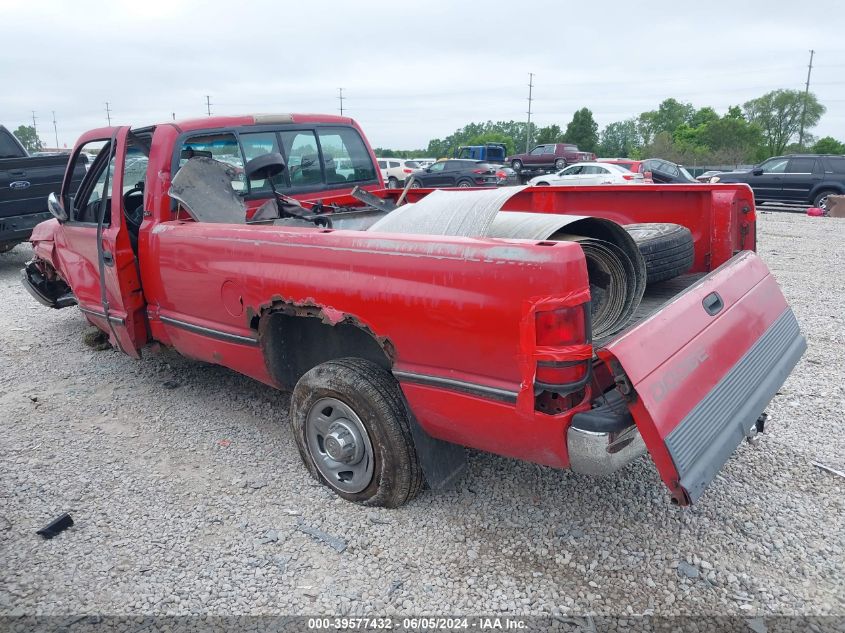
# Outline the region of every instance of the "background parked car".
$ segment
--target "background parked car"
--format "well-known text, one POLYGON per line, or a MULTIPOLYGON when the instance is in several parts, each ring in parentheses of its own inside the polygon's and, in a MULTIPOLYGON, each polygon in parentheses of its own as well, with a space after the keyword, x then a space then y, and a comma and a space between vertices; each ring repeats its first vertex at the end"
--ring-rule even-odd
POLYGON ((468 146, 459 146, 455 153, 455 158, 483 160, 491 163, 504 164, 507 153, 507 149, 505 145, 501 143, 488 143, 484 145, 468 146))
POLYGON ((501 178, 497 175, 497 171, 501 171, 500 167, 478 160, 449 159, 439 161, 424 169, 416 171, 410 176, 413 180, 412 187, 471 187, 498 186, 501 178))
POLYGON ((688 171, 679 165, 663 159, 653 158, 639 161, 625 158, 601 158, 597 162, 613 164, 623 167, 635 173, 644 174, 646 182, 663 183, 694 183, 699 182, 690 175, 688 171), (651 180, 646 176, 651 173, 651 180))
POLYGON ((436 162, 436 158, 414 158, 413 161, 419 164, 420 168, 424 168, 430 166, 436 162))
POLYGON ((535 146, 529 153, 517 154, 507 157, 505 162, 511 166, 517 173, 523 170, 546 169, 562 169, 568 165, 578 162, 593 161, 597 158, 593 153, 580 151, 576 145, 564 143, 553 143, 535 146))
POLYGON ((414 171, 422 167, 418 162, 411 160, 392 158, 377 158, 378 165, 387 188, 398 188, 404 185, 406 178, 414 171))
POLYGON ((720 174, 724 172, 717 170, 708 170, 697 176, 696 175, 696 179, 700 182, 706 183, 710 182, 711 178, 720 174))
POLYGON ((616 184, 627 184, 642 183, 644 179, 642 173, 634 173, 621 166, 609 163, 585 162, 572 165, 556 173, 538 176, 529 180, 528 185, 543 186, 616 184))
POLYGON ((804 203, 826 210, 828 195, 845 193, 845 156, 805 154, 773 157, 756 166, 749 171, 723 172, 711 178, 710 182, 737 183, 746 183, 753 189, 756 201, 770 201, 804 203))

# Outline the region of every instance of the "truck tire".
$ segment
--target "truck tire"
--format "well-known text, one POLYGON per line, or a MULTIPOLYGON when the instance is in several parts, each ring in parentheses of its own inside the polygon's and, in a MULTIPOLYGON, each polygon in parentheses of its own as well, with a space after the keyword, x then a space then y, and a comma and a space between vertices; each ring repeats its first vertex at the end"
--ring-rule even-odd
POLYGON ((567 165, 567 163, 565 159, 557 159, 554 164, 555 168, 555 169, 560 170, 564 169, 567 165))
POLYGON ((522 171, 523 167, 523 164, 521 160, 516 159, 512 161, 511 162, 511 167, 514 171, 518 173, 522 171))
POLYGON ((395 508, 416 496, 423 486, 424 478, 413 441, 407 411, 397 382, 389 372, 370 361, 357 358, 343 358, 326 362, 311 369, 298 380, 291 397, 290 424, 301 457, 312 476, 346 500, 365 505, 395 508))
POLYGON ((694 242, 690 231, 685 226, 669 223, 640 223, 627 225, 624 227, 635 241, 646 263, 647 279, 648 284, 665 281, 686 273, 692 266, 694 255, 694 242))

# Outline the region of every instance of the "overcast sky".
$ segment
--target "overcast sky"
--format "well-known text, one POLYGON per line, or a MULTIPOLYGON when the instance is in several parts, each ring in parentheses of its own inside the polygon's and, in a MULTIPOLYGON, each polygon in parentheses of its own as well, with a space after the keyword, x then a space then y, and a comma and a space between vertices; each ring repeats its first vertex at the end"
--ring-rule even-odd
POLYGON ((549 2, 350 0, 328 2, 279 0, 234 2, 181 0, 84 1, 0 0, 0 122, 13 129, 30 121, 34 109, 40 137, 49 147, 55 144, 51 111, 57 113, 59 145, 71 145, 82 131, 106 124, 105 101, 110 102, 113 123, 137 125, 205 115, 205 95, 210 95, 214 115, 259 112, 338 112, 338 87, 344 88, 344 110, 361 123, 373 146, 413 149, 473 121, 526 119, 528 72, 535 73, 533 120, 539 125, 556 123, 564 127, 576 109, 589 106, 600 126, 636 115, 670 96, 720 111, 776 88, 804 88, 810 48, 816 49, 811 88, 828 110, 812 134, 845 140, 845 2, 834 0, 808 2, 747 0, 687 2, 549 2))

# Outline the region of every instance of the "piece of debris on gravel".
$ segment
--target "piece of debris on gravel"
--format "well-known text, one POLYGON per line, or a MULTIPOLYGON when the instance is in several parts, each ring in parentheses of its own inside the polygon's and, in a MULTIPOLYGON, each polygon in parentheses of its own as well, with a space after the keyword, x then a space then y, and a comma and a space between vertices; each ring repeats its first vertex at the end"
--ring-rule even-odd
POLYGON ((348 616, 441 614, 549 614, 562 620, 605 615, 723 615, 766 620, 773 615, 843 615, 845 603, 845 479, 813 466, 814 462, 845 473, 845 357, 845 247, 845 221, 774 212, 759 216, 759 251, 781 284, 809 342, 807 353, 770 405, 766 431, 755 444, 742 444, 695 507, 675 508, 647 456, 609 478, 597 479, 470 451, 468 472, 455 491, 426 492, 397 511, 368 508, 342 501, 314 481, 304 467, 287 425, 288 396, 218 366, 193 362, 164 350, 137 361, 122 354, 95 352, 82 341, 89 327, 77 308, 50 310, 36 303, 20 284, 19 271, 32 254, 27 244, 0 255, 0 413, 0 614, 340 614, 348 616), (85 519, 58 538, 43 542, 34 532, 55 517, 58 508, 85 519), (348 545, 342 554, 297 524, 298 518, 348 545), (681 560, 699 571, 698 579, 684 575, 681 560), (161 384, 177 377, 181 387, 169 390, 161 384), (280 539, 261 544, 271 528, 280 539))

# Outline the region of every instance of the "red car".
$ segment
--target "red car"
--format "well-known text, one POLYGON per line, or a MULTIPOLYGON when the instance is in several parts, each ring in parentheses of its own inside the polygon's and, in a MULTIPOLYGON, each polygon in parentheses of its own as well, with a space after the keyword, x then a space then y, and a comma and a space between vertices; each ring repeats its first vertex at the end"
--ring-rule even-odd
POLYGON ((596 156, 590 152, 580 151, 576 145, 564 143, 550 143, 536 146, 530 152, 509 156, 505 161, 516 172, 527 170, 545 169, 549 170, 553 169, 562 170, 568 165, 579 162, 587 162, 595 160, 596 156))

